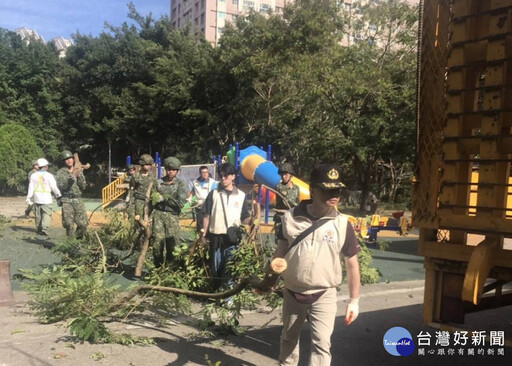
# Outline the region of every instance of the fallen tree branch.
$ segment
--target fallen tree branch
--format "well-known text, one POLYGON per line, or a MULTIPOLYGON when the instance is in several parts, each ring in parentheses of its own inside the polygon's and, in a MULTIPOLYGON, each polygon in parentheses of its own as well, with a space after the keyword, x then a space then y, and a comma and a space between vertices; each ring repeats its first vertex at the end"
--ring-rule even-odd
POLYGON ((100 247, 102 254, 102 261, 103 273, 105 273, 107 272, 106 263, 106 256, 104 247, 102 241, 101 241, 99 236, 97 232, 96 231, 94 232, 98 241, 100 245, 100 247))
POLYGON ((255 276, 241 279, 236 286, 226 291, 214 293, 208 293, 170 287, 154 285, 142 285, 137 287, 121 298, 109 308, 109 312, 113 312, 117 310, 126 303, 141 293, 148 291, 156 291, 167 292, 192 297, 210 299, 221 299, 230 297, 240 292, 248 286, 256 286, 261 280, 255 276))

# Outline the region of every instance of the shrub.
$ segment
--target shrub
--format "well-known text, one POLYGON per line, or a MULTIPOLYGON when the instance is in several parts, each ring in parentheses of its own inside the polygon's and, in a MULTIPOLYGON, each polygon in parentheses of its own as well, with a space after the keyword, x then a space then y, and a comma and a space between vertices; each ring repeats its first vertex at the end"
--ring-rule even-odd
POLYGON ((20 125, 13 123, 8 123, 0 127, 0 192, 12 191, 21 192, 25 191, 27 180, 27 172, 31 169, 32 161, 43 156, 41 149, 37 145, 34 138, 26 128, 20 125))

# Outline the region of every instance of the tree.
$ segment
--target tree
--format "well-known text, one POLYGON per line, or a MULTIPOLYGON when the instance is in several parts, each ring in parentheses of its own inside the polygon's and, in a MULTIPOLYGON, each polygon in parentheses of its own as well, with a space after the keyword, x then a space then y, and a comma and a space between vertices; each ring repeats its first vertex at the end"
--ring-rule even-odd
POLYGON ((33 135, 37 143, 49 158, 55 158, 58 154, 58 148, 61 143, 59 131, 61 130, 62 114, 60 103, 60 95, 57 87, 59 83, 58 74, 60 63, 56 50, 52 47, 36 41, 29 42, 21 40, 19 36, 11 32, 0 29, 0 115, 4 123, 9 121, 19 123, 26 127, 33 135))
POLYGON ((342 25, 335 8, 331 6, 318 6, 318 1, 300 1, 285 8, 283 15, 271 14, 267 17, 254 12, 250 13, 246 18, 239 18, 234 26, 226 28, 216 53, 217 67, 214 71, 211 84, 215 85, 211 98, 215 114, 211 124, 225 145, 230 142, 239 141, 245 144, 265 145, 271 143, 275 145, 278 155, 292 157, 297 164, 307 170, 313 163, 304 151, 307 146, 307 135, 299 135, 295 133, 304 122, 317 88, 310 76, 311 70, 315 68, 316 59, 325 55, 325 50, 337 46, 339 42, 339 30, 342 25))
POLYGON ((416 9, 395 1, 360 7, 358 18, 349 20, 339 9, 328 5, 318 6, 318 1, 298 1, 295 5, 286 7, 282 17, 273 15, 265 17, 255 13, 237 20, 236 27, 227 27, 218 47, 210 100, 212 104, 211 127, 224 144, 234 141, 258 145, 273 143, 282 156, 288 156, 299 168, 299 174, 304 174, 319 161, 332 162, 344 166, 346 181, 354 188, 363 190, 362 208, 370 190, 380 181, 385 181, 386 192, 396 192, 397 184, 406 172, 393 180, 391 172, 407 171, 414 154, 415 33, 416 9), (364 35, 357 38, 359 42, 348 47, 343 46, 340 42, 347 29, 364 35), (378 177, 380 173, 385 174, 385 180, 378 177))
POLYGON ((116 157, 118 162, 123 161, 126 154, 139 155, 143 152, 180 155, 182 159, 197 159, 202 145, 194 143, 196 130, 204 124, 205 114, 195 106, 200 77, 210 65, 212 49, 209 45, 186 30, 174 31, 168 18, 163 18, 155 22, 150 16, 142 17, 131 4, 129 17, 137 22, 137 26, 124 24, 119 27, 109 26, 109 33, 104 32, 97 38, 75 35, 76 46, 69 51, 66 59, 67 67, 63 76, 65 83, 63 104, 69 129, 68 140, 79 146, 86 144, 98 147, 95 151, 98 158, 105 153, 105 136, 109 137, 118 148, 116 157), (182 147, 191 145, 199 150, 187 148, 184 152, 182 147))
MULTIPOLYGON (((32 168, 32 161, 43 156, 41 149, 37 146, 36 142, 29 131, 24 127, 18 124, 12 123, 7 123, 0 126, 0 192, 4 193, 8 191, 22 192, 26 187, 28 171, 32 168)), ((4 122, 0 120, 0 123, 4 122)))
MULTIPOLYGON (((310 134, 309 144, 314 151, 322 152, 322 159, 340 163, 345 167, 347 184, 362 190, 360 209, 364 211, 369 193, 379 181, 378 174, 392 166, 388 163, 393 162, 393 170, 401 166, 410 168, 410 163, 414 157, 415 101, 415 48, 414 28, 416 17, 415 9, 398 2, 392 1, 371 5, 360 9, 360 18, 352 21, 352 26, 358 30, 367 29, 366 38, 358 37, 359 41, 347 47, 334 47, 323 57, 316 59, 316 67, 311 71, 315 76, 318 92, 316 100, 311 108, 312 115, 302 127, 300 134, 310 134), (374 24, 385 25, 375 27, 374 24)), ((385 183, 388 187, 387 191, 396 191, 396 184, 403 176, 390 182, 388 174, 385 183)))

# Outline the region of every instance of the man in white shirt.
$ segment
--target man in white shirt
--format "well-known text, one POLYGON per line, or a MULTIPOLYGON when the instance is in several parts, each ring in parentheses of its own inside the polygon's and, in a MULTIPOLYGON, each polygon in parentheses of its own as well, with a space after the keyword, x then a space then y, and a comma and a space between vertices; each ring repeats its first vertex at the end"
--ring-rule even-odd
POLYGON ((62 194, 58 188, 56 181, 53 175, 47 171, 49 163, 46 159, 42 158, 37 161, 39 170, 31 175, 29 185, 26 201, 28 205, 34 204, 35 212, 35 222, 38 235, 48 236, 47 230, 49 226, 52 212, 50 206, 52 203, 52 192, 59 201, 62 194))
POLYGON ((192 206, 196 206, 195 209, 196 229, 198 233, 202 233, 203 224, 204 216, 202 209, 205 201, 209 193, 217 188, 217 182, 212 179, 207 166, 204 165, 199 167, 200 176, 196 179, 193 180, 191 189, 188 193, 188 200, 190 203, 195 196, 195 204, 191 204, 192 206))
POLYGON ((227 269, 226 265, 233 253, 238 247, 240 238, 234 242, 228 236, 228 228, 233 227, 239 227, 250 222, 250 214, 245 194, 242 190, 238 189, 234 183, 236 172, 234 166, 228 163, 224 163, 219 168, 220 185, 217 188, 209 193, 203 205, 203 223, 202 240, 205 241, 208 237, 209 243, 210 273, 212 277, 214 288, 217 289, 231 282, 231 275, 227 269))

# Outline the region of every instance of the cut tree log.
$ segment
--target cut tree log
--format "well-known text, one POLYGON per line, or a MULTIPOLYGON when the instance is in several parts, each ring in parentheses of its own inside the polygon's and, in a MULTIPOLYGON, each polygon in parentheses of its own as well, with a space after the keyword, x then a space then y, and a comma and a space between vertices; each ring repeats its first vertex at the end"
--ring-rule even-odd
POLYGON ((135 219, 143 229, 144 235, 144 240, 142 245, 137 263, 135 270, 135 276, 140 278, 142 274, 142 270, 146 256, 149 246, 149 241, 151 233, 151 227, 149 219, 149 212, 150 194, 153 184, 151 181, 146 192, 145 202, 143 210, 143 219, 138 215, 135 216, 135 219))
POLYGON ((84 169, 88 169, 90 168, 90 164, 88 163, 84 165, 85 164, 82 164, 77 153, 74 153, 74 159, 73 170, 71 174, 75 177, 79 177, 78 176, 84 169))

